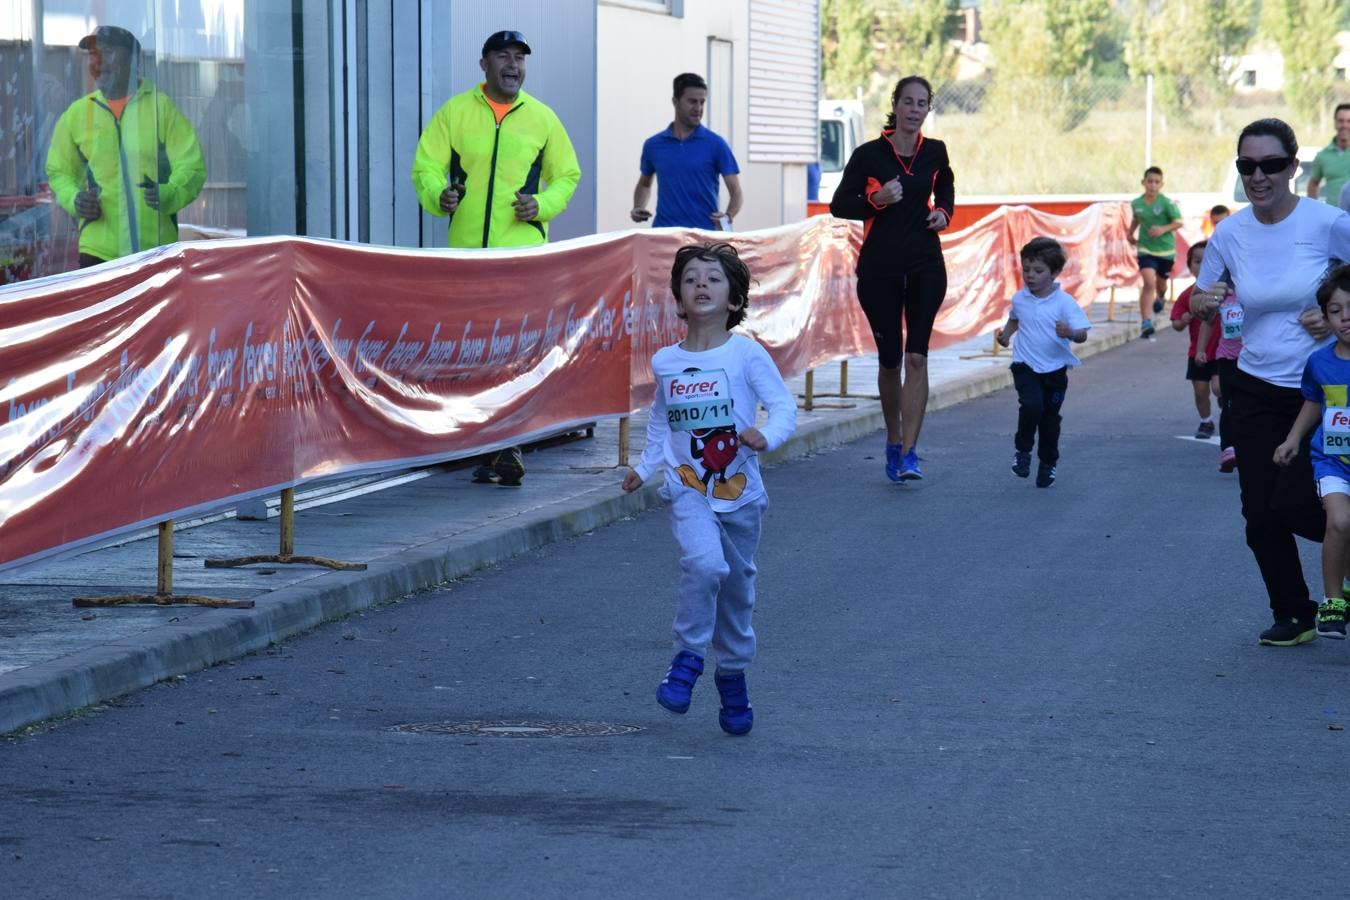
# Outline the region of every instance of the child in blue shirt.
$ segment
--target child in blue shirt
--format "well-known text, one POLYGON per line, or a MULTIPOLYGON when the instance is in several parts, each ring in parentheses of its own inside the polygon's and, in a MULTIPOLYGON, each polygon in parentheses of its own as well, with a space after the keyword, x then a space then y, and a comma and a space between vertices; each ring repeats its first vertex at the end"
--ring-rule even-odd
POLYGON ((1038 237, 1025 244, 1020 253, 1025 287, 1013 295, 1008 322, 995 334, 999 343, 1007 348, 1014 334, 1018 334, 1011 369, 1019 403, 1018 427, 1015 436, 1015 456, 1011 471, 1022 479, 1030 475, 1030 457, 1038 432, 1040 441, 1036 487, 1045 488, 1054 484, 1059 453, 1058 444, 1062 419, 1060 412, 1067 388, 1067 370, 1079 363, 1070 348, 1070 342, 1084 343, 1091 325, 1075 299, 1062 290, 1055 279, 1068 261, 1063 247, 1052 238, 1038 237))
POLYGON ((1347 566, 1350 562, 1350 265, 1343 265, 1331 272, 1319 288, 1316 297, 1336 341, 1313 352, 1304 367, 1301 390, 1306 400, 1285 441, 1274 451, 1274 462, 1287 466, 1298 454, 1305 437, 1313 430, 1310 448, 1313 472, 1327 521, 1322 548, 1324 599, 1317 611, 1317 635, 1345 640, 1347 611, 1347 566))

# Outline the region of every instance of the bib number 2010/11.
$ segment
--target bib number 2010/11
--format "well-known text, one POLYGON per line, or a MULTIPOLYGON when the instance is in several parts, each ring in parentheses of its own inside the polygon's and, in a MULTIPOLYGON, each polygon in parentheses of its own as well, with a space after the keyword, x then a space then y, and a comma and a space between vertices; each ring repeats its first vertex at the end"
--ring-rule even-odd
POLYGON ((673 431, 684 431, 734 427, 734 406, 731 396, 729 379, 723 370, 684 372, 662 378, 662 389, 665 395, 668 424, 673 431))
POLYGON ((705 405, 694 405, 668 409, 668 423, 673 430, 685 430, 714 427, 724 427, 732 424, 731 403, 712 403, 705 405))

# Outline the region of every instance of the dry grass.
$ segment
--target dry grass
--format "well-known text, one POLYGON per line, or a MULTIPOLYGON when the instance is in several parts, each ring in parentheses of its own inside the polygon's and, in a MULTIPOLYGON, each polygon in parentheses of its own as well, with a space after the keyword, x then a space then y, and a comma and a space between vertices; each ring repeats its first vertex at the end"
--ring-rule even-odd
MULTIPOLYGON (((1117 194, 1138 192, 1145 163, 1145 114, 1142 108, 1095 109, 1080 126, 1066 133, 1057 133, 1030 112, 1015 116, 986 109, 972 115, 956 112, 939 115, 927 131, 947 142, 960 194, 1117 194)), ((1234 140, 1243 126, 1257 118, 1288 115, 1284 107, 1255 105, 1205 111, 1185 120, 1169 119, 1155 112, 1152 162, 1165 171, 1167 192, 1218 192, 1234 154, 1234 140)), ((1330 137, 1296 126, 1303 143, 1321 145, 1330 137)))

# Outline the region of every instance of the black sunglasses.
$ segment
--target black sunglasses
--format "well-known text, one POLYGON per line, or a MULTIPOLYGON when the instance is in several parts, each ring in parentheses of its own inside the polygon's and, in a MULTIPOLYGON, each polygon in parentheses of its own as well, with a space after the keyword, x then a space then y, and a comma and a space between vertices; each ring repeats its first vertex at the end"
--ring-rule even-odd
POLYGON ((1295 162, 1294 157, 1285 156, 1254 160, 1248 158, 1238 157, 1235 161, 1236 170, 1243 176, 1251 176, 1259 168, 1265 175, 1275 175, 1289 168, 1295 162))

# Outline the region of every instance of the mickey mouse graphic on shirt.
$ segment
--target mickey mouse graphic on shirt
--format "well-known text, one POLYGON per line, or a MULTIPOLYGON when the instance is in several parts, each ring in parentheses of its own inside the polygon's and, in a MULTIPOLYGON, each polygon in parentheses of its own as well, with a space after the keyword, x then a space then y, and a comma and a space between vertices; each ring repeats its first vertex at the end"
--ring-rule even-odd
POLYGON ((712 497, 723 500, 737 500, 745 489, 747 479, 743 473, 736 471, 740 444, 733 415, 734 405, 727 376, 723 370, 702 370, 691 368, 669 379, 665 389, 671 401, 667 407, 668 423, 672 431, 684 431, 689 433, 689 462, 680 464, 675 471, 684 485, 707 496, 710 486, 712 497))

